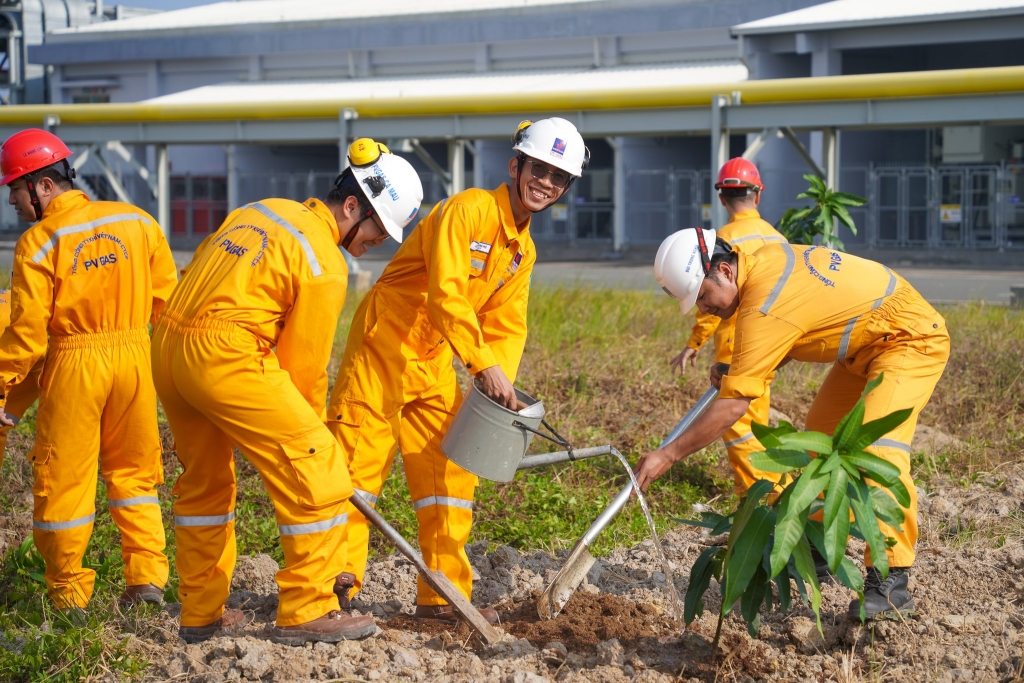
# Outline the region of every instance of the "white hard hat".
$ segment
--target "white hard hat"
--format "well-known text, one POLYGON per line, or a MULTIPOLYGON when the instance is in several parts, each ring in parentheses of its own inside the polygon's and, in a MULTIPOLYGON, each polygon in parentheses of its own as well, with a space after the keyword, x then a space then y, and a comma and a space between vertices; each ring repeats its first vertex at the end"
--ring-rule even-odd
POLYGON ((678 231, 667 237, 662 243, 658 251, 654 266, 655 278, 664 291, 680 302, 680 309, 685 314, 693 308, 706 273, 705 268, 710 265, 710 259, 716 240, 716 231, 690 228, 678 231), (700 240, 703 236, 703 246, 700 240))
POLYGON ((361 166, 351 166, 352 173, 362 191, 381 220, 389 235, 399 243, 403 240, 403 229, 415 218, 423 199, 423 189, 418 173, 408 161, 398 155, 387 153, 381 153, 372 164, 361 166))
POLYGON ((554 117, 533 122, 523 121, 513 136, 513 149, 541 162, 561 169, 575 177, 580 177, 589 164, 590 154, 584 143, 583 138, 572 123, 562 118, 554 117))

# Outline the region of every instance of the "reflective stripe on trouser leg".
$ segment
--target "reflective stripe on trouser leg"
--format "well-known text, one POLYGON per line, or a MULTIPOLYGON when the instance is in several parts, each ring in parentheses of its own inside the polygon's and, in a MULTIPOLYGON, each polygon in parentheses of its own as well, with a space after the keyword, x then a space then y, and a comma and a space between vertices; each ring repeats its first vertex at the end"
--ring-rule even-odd
MULTIPOLYGON (((472 594, 472 569, 464 550, 472 528, 472 502, 478 478, 446 458, 439 448, 440 440, 451 420, 451 414, 444 410, 442 401, 436 394, 430 398, 417 400, 404 408, 400 447, 403 454, 403 462, 419 525, 419 544, 424 560, 430 568, 444 573, 459 589, 468 600, 472 594)), ((423 605, 447 604, 419 577, 416 604, 423 605)), ((454 372, 449 378, 446 373, 444 380, 454 383, 454 372)))
POLYGON ((753 435, 750 424, 755 421, 767 425, 770 400, 770 391, 766 390, 764 395, 751 401, 745 414, 724 433, 723 439, 733 471, 736 493, 741 494, 747 490, 758 480, 762 479, 778 483, 782 475, 778 473, 765 472, 752 466, 749 459, 752 454, 763 451, 763 447, 753 435))
POLYGON ((76 606, 85 608, 91 598, 95 581, 95 572, 82 566, 82 560, 94 526, 95 513, 76 519, 58 522, 44 522, 33 520, 33 539, 37 548, 46 561, 45 575, 49 595, 58 609, 76 606))

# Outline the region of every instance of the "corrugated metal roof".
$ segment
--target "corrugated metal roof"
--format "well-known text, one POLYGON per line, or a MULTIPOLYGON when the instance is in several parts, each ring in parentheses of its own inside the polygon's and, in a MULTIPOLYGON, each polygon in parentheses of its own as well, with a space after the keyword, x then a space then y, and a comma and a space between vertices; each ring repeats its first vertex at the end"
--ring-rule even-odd
POLYGON ((738 61, 723 62, 698 62, 639 67, 615 67, 574 71, 498 72, 479 74, 394 78, 349 79, 329 81, 247 82, 206 86, 148 100, 152 104, 213 104, 332 100, 409 97, 446 96, 559 92, 580 92, 614 89, 638 89, 737 82, 745 81, 748 76, 747 68, 738 61))
POLYGON ((928 21, 950 21, 967 18, 998 17, 1024 14, 1024 0, 836 0, 826 3, 738 25, 732 29, 733 35, 746 35, 875 26, 899 24, 920 23, 928 21))
POLYGON ((269 25, 303 24, 342 21, 386 20, 414 15, 421 16, 477 13, 500 10, 524 10, 562 5, 572 6, 585 4, 612 6, 625 4, 622 0, 389 0, 385 2, 326 2, 322 0, 238 0, 194 7, 115 21, 102 22, 71 29, 60 29, 52 33, 58 40, 107 33, 121 34, 132 33, 172 32, 184 30, 218 28, 251 29, 269 25))

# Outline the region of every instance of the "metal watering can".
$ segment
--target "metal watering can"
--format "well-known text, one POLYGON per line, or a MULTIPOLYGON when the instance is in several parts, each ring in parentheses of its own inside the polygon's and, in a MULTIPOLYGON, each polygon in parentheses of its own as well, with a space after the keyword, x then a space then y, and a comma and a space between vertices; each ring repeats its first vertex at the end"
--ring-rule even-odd
POLYGON ((443 438, 440 447, 448 458, 468 471, 486 479, 502 482, 512 481, 517 471, 539 466, 553 464, 608 454, 608 447, 582 449, 576 450, 544 421, 545 410, 542 402, 516 389, 516 397, 527 406, 517 413, 499 405, 484 394, 474 382, 443 438), (535 434, 566 447, 566 451, 525 457, 526 452, 535 434), (538 430, 542 425, 552 434, 547 434, 538 430))

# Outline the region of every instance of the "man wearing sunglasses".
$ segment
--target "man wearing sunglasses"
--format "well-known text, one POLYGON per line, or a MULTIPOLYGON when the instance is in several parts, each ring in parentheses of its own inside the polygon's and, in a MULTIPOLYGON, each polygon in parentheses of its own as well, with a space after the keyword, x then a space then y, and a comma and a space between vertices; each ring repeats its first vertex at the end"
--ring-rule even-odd
POLYGON ((332 587, 345 562, 345 508, 352 491, 344 453, 324 424, 328 379, 326 371, 349 276, 339 245, 358 257, 390 235, 399 240, 422 202, 422 186, 411 164, 370 140, 359 140, 349 149, 352 166, 340 175, 325 201, 312 198, 303 203, 271 198, 232 211, 222 226, 199 247, 154 330, 152 374, 175 440, 177 456, 184 470, 175 484, 176 563, 182 607, 179 634, 186 642, 199 642, 245 622, 241 611, 225 610, 236 554, 234 526, 235 486, 233 447, 237 447, 259 471, 275 507, 286 566, 276 575, 280 599, 272 641, 291 645, 365 637, 376 630, 372 618, 342 613, 332 587))
MULTIPOLYGON (((400 450, 418 523, 420 549, 429 567, 443 572, 469 599, 472 589, 472 570, 464 550, 471 528, 476 477, 445 458, 439 445, 462 399, 452 362, 456 355, 490 398, 514 410, 517 404, 513 384, 526 340, 526 319, 530 274, 537 255, 529 230, 531 216, 559 200, 588 165, 589 154, 575 126, 561 118, 521 123, 513 138, 514 155, 508 165, 510 181, 494 190, 469 189, 440 202, 402 245, 356 313, 328 410, 328 425, 350 458, 350 474, 357 493, 373 505, 389 472, 396 450, 400 450)), ((338 590, 343 605, 361 587, 367 556, 368 531, 365 518, 350 505, 346 573, 339 577, 338 590)), ((420 579, 416 611, 417 617, 455 621, 453 609, 420 579)), ((489 620, 497 620, 494 610, 483 610, 489 620)))

